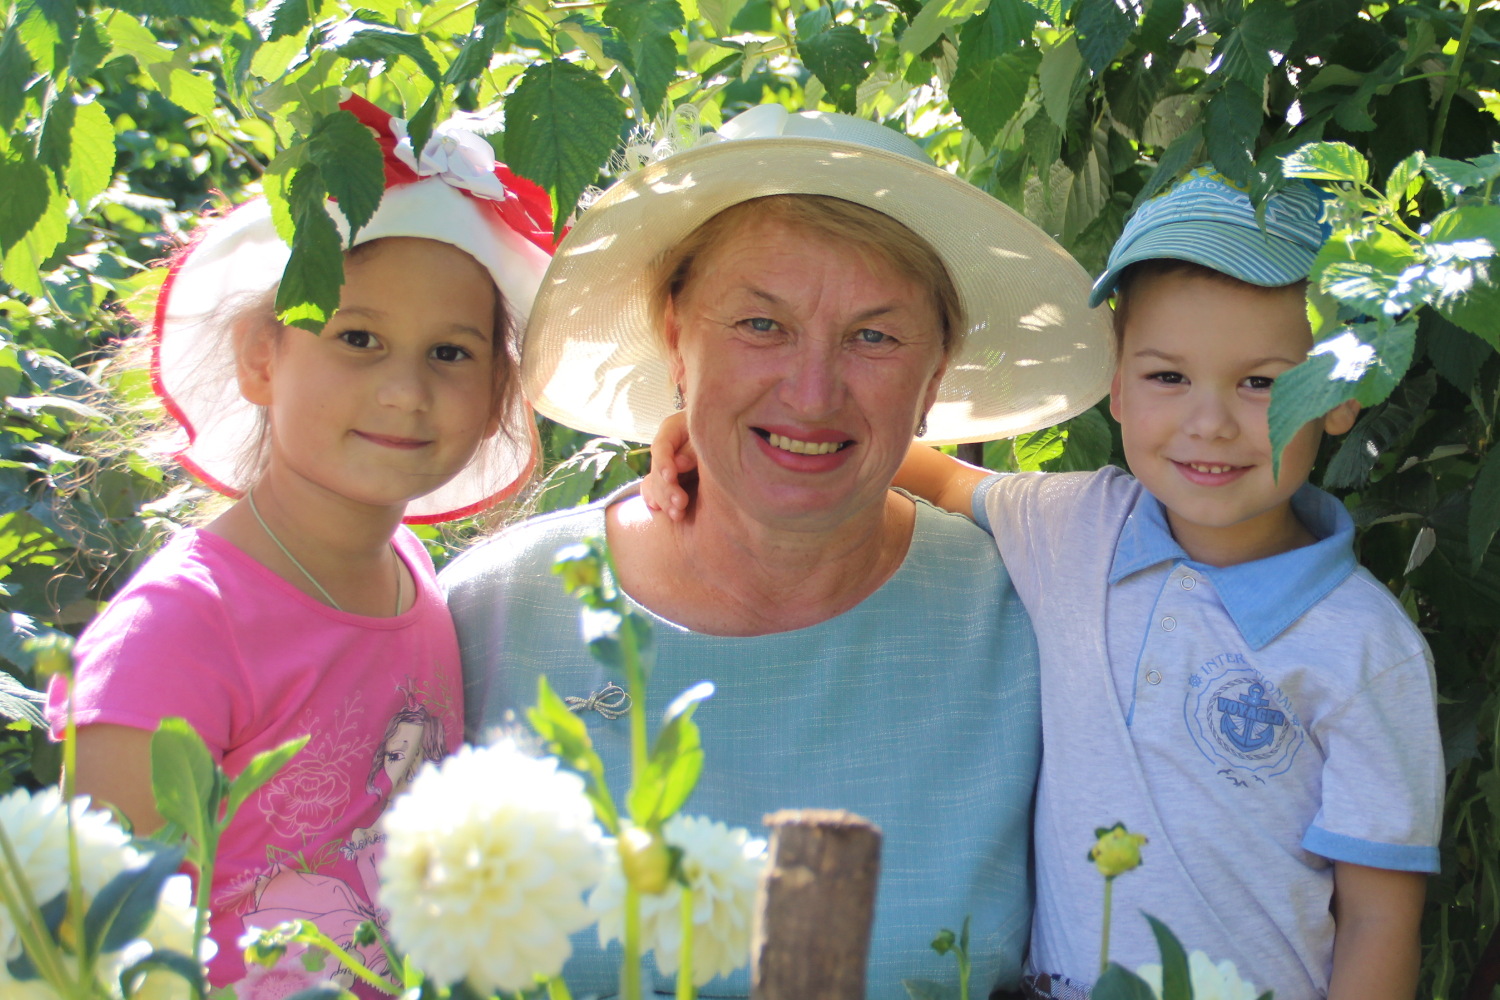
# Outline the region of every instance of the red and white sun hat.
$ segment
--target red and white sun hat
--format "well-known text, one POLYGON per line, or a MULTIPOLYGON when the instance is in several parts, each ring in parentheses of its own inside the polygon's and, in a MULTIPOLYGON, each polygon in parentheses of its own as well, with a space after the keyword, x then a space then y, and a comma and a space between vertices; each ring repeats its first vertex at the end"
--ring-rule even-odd
MULTIPOLYGON (((237 384, 230 322, 240 307, 278 285, 292 250, 276 233, 266 199, 256 198, 199 231, 198 239, 173 261, 158 300, 152 330, 152 381, 157 394, 185 430, 189 443, 175 457, 211 488, 235 498, 244 494, 257 472, 245 459, 262 432, 260 408, 241 397, 237 384)), ((554 247, 550 199, 542 189, 496 162, 490 144, 455 120, 437 126, 419 158, 413 153, 405 122, 353 95, 340 104, 374 132, 385 156, 385 192, 377 210, 355 237, 354 245, 389 237, 419 237, 447 243, 471 255, 488 270, 503 297, 510 324, 522 330, 554 247)), ((536 463, 538 445, 529 407, 518 391, 496 434, 485 440, 467 467, 441 488, 408 504, 407 523, 431 523, 474 514, 510 495, 524 483, 536 463)), ((326 205, 347 245, 349 226, 336 203, 326 205)))

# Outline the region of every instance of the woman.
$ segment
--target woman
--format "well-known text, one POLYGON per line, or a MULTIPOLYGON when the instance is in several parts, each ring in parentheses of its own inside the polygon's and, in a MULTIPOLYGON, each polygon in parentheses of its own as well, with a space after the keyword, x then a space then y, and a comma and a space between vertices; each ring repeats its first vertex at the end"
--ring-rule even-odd
MULTIPOLYGON (((471 739, 535 701, 537 675, 588 706, 610 681, 579 642, 577 610, 547 571, 558 548, 588 536, 607 536, 625 593, 655 617, 656 663, 650 685, 660 704, 705 677, 718 692, 699 712, 707 765, 687 811, 754 828, 774 808, 843 807, 877 821, 886 836, 867 984, 871 998, 905 998, 901 979, 953 980, 952 963, 928 948, 937 929, 971 919, 975 995, 1015 983, 1029 928, 1028 820, 1039 747, 1034 638, 990 541, 971 525, 888 488, 915 433, 937 442, 1003 436, 1055 423, 1091 405, 1106 389, 1110 359, 1107 325, 1087 311, 1088 277, 1056 245, 1014 213, 930 164, 911 141, 872 122, 763 106, 732 120, 714 138, 624 178, 587 212, 559 250, 534 310, 524 350, 524 380, 539 411, 579 429, 646 441, 670 404, 685 409, 700 471, 692 517, 681 523, 650 513, 630 488, 597 505, 524 523, 464 556, 444 574, 464 656, 471 739)), ((628 722, 615 712, 584 712, 615 789, 627 787, 628 722)), ((584 935, 566 972, 575 993, 613 993, 617 960, 584 935)), ((747 996, 745 973, 705 988, 703 996, 747 996)))

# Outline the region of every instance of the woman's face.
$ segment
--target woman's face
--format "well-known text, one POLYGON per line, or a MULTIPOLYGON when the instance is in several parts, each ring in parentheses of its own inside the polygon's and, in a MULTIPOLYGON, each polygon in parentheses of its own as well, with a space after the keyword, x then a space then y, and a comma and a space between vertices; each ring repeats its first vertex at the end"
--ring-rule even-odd
POLYGON ((422 742, 424 727, 418 722, 400 722, 384 748, 385 759, 384 768, 391 785, 392 798, 404 789, 422 762, 422 742))
POLYGON ((736 229, 696 261, 687 284, 665 312, 673 376, 684 390, 690 437, 699 460, 700 486, 766 526, 812 530, 838 527, 857 514, 878 510, 913 437, 916 425, 935 398, 945 365, 940 318, 929 291, 904 277, 873 254, 863 254, 821 235, 771 217, 755 219, 736 229))

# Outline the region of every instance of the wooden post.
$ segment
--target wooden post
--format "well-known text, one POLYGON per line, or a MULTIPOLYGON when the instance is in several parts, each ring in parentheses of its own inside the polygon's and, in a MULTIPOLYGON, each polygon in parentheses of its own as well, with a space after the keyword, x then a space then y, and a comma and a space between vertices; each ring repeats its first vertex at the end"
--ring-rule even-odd
POLYGON ((769 863, 761 880, 755 925, 752 931, 752 1000, 864 1000, 870 934, 879 873, 880 831, 872 822, 848 812, 836 810, 787 810, 764 818, 770 830, 769 863))

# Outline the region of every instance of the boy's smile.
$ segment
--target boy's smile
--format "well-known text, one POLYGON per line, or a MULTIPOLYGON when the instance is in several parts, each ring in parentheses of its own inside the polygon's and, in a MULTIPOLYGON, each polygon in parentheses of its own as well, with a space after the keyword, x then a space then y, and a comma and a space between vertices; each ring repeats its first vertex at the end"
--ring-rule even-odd
POLYGON ((1313 541, 1292 512, 1289 498, 1307 480, 1323 430, 1340 434, 1351 427, 1358 407, 1347 403, 1301 429, 1282 453, 1279 477, 1273 478, 1267 418, 1271 387, 1277 377, 1305 359, 1311 344, 1301 284, 1270 289, 1187 269, 1144 277, 1132 287, 1119 365, 1111 390, 1111 412, 1121 422, 1123 443, 1130 470, 1164 506, 1175 539, 1194 560, 1214 565, 1229 565, 1264 558, 1313 541))

